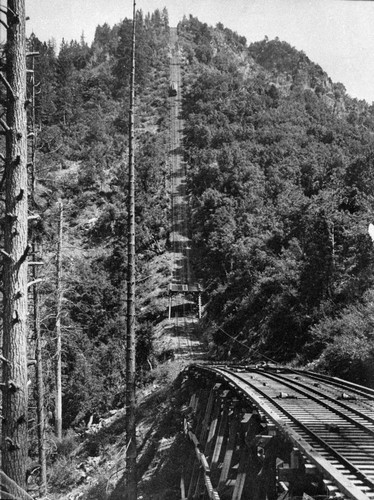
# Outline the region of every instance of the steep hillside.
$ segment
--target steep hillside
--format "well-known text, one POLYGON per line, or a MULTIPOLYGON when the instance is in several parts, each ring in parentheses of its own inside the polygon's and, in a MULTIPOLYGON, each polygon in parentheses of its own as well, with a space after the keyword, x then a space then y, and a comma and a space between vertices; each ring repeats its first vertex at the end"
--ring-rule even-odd
MULTIPOLYGON (((64 208, 63 239, 63 313, 62 317, 63 373, 63 431, 73 428, 76 433, 97 421, 110 410, 122 408, 124 400, 124 340, 126 335, 125 274, 127 259, 127 197, 129 61, 131 21, 126 19, 112 28, 106 25, 98 27, 91 48, 83 41, 63 42, 57 55, 53 43, 41 43, 34 34, 29 41, 32 50, 41 52, 36 61, 36 80, 40 82, 40 93, 37 97, 38 148, 37 155, 37 205, 41 218, 32 225, 30 237, 36 237, 40 244, 40 259, 45 262, 40 272, 44 280, 40 287, 47 421, 47 454, 50 465, 57 460, 59 445, 54 438, 55 384, 55 360, 56 262, 58 212, 57 201, 61 198, 64 208)), ((167 313, 167 285, 171 273, 170 258, 167 254, 168 235, 170 231, 170 196, 167 159, 169 144, 168 114, 169 61, 168 52, 169 32, 167 11, 145 15, 138 13, 137 32, 136 124, 137 206, 136 210, 137 252, 137 359, 139 387, 152 379, 148 371, 157 365, 153 341, 156 325, 167 313)), ((36 428, 31 428, 31 459, 36 459, 36 428)), ((36 393, 32 391, 30 401, 30 418, 34 418, 36 393)), ((30 326, 30 357, 34 357, 34 343, 30 326)))
MULTIPOLYGON (((218 24, 214 29, 191 17, 178 24, 178 41, 183 62, 183 82, 184 158, 188 166, 187 192, 189 201, 193 266, 197 279, 203 284, 205 309, 200 328, 213 356, 223 358, 273 359, 284 362, 309 364, 365 383, 373 375, 373 247, 367 232, 374 204, 374 108, 348 97, 342 84, 332 82, 323 70, 285 42, 264 40, 247 46, 245 38, 218 24)), ((42 244, 45 280, 41 288, 48 417, 48 456, 53 495, 64 499, 74 487, 76 498, 106 498, 123 474, 123 435, 125 303, 128 97, 131 22, 127 19, 113 27, 99 25, 91 48, 84 41, 63 43, 57 56, 53 43, 42 44, 34 35, 29 44, 41 53, 35 64, 42 91, 38 99, 38 180, 37 201, 42 217, 31 230, 42 244), (67 435, 61 443, 53 439, 54 401, 55 254, 58 198, 64 203, 63 420, 67 435)), ((170 46, 167 10, 149 15, 138 14, 136 131, 137 199, 137 354, 139 387, 143 392, 140 433, 142 468, 153 467, 161 475, 148 477, 142 486, 145 498, 152 498, 154 488, 161 499, 164 483, 170 498, 176 494, 174 476, 166 477, 174 465, 162 455, 162 446, 172 445, 178 434, 173 407, 172 386, 162 387, 186 362, 179 361, 155 369, 155 332, 167 309, 166 296, 171 273, 169 249, 171 224, 168 111, 170 46)))
MULTIPOLYGON (((342 84, 332 83, 322 69, 285 42, 264 40, 247 46, 245 38, 218 24, 214 29, 191 17, 178 25, 179 41, 184 68, 183 81, 184 154, 189 165, 188 180, 195 269, 206 290, 206 329, 212 333, 217 350, 241 357, 260 354, 291 361, 304 349, 303 363, 312 360, 343 342, 341 366, 357 354, 345 352, 350 333, 344 333, 339 326, 347 315, 353 321, 355 342, 366 343, 367 335, 357 315, 369 313, 372 278, 372 246, 365 229, 371 217, 374 110, 365 103, 350 99, 342 84), (238 337, 242 344, 233 341, 227 334, 238 337)), ((123 401, 123 373, 122 344, 125 332, 124 287, 126 260, 126 235, 128 96, 131 21, 126 19, 115 27, 98 26, 92 47, 85 42, 63 42, 57 55, 53 43, 41 43, 33 34, 29 46, 41 53, 36 62, 36 77, 42 88, 37 102, 38 142, 37 167, 38 185, 36 198, 42 218, 31 230, 41 241, 44 260, 42 327, 48 354, 45 367, 48 393, 53 394, 55 258, 57 226, 57 199, 64 203, 64 313, 63 317, 64 353, 64 420, 66 427, 79 424, 123 401)), ((136 134, 137 196, 138 365, 141 371, 152 365, 154 327, 165 313, 167 284, 171 273, 167 252, 170 232, 170 182, 168 161, 169 135, 168 127, 169 35, 167 10, 146 15, 138 13, 136 74, 137 92, 136 134)), ((54 403, 52 397, 46 402, 53 418, 54 403)))
POLYGON ((195 268, 206 289, 206 314, 203 329, 217 346, 217 352, 241 358, 270 358, 281 361, 317 362, 319 367, 364 382, 370 380, 374 349, 371 328, 362 322, 363 315, 372 322, 371 301, 373 282, 373 247, 366 230, 372 215, 374 199, 373 182, 374 108, 350 98, 341 83, 334 83, 320 67, 285 42, 264 40, 246 47, 245 39, 219 25, 213 29, 191 17, 184 19, 179 28, 185 55, 185 154, 189 164, 189 188, 191 195, 195 268))

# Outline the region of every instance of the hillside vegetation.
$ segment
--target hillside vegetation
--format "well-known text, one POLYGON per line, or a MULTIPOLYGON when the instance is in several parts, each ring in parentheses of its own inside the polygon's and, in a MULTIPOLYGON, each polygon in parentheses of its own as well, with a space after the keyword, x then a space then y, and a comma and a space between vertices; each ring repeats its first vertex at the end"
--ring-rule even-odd
POLYGON ((323 70, 286 42, 265 39, 247 46, 244 38, 219 25, 213 29, 191 17, 180 24, 180 38, 186 58, 184 104, 186 158, 190 166, 188 183, 191 196, 191 224, 196 272, 204 285, 207 305, 203 330, 208 330, 217 345, 225 345, 227 354, 239 358, 296 361, 303 364, 312 362, 320 368, 364 382, 371 380, 374 350, 372 329, 373 245, 367 233, 368 224, 371 220, 374 199, 373 181, 374 107, 349 97, 341 83, 333 83, 323 70))
MULTIPOLYGON (((212 353, 225 359, 272 360, 311 366, 364 383, 373 378, 374 354, 373 245, 367 233, 368 223, 373 221, 374 189, 374 107, 349 97, 341 83, 333 83, 323 70, 286 42, 265 39, 248 46, 245 39, 220 24, 213 28, 190 16, 178 24, 179 46, 183 64, 184 155, 188 165, 188 185, 194 272, 204 288, 205 311, 200 330, 212 353)), ((41 243, 43 260, 42 322, 49 422, 52 430, 54 409, 55 301, 55 259, 57 239, 57 201, 61 199, 64 206, 63 275, 64 284, 63 321, 63 427, 78 430, 124 403, 125 273, 126 266, 128 117, 131 21, 127 19, 115 26, 98 26, 91 47, 84 40, 63 42, 58 52, 52 42, 42 44, 34 34, 28 44, 41 55, 36 60, 36 80, 41 82, 37 105, 38 138, 36 203, 42 218, 30 230, 41 243)), ((169 64, 169 28, 167 11, 137 15, 136 93, 137 289, 137 359, 139 387, 151 379, 150 371, 156 364, 153 339, 156 325, 165 317, 167 287, 171 274, 168 250, 170 227, 169 119, 168 114, 169 64)), ((51 436, 49 457, 57 453, 51 436)))
MULTIPOLYGON (((45 343, 45 368, 48 399, 47 404, 53 425, 55 294, 55 265, 58 213, 57 200, 61 199, 64 205, 63 256, 63 419, 65 427, 85 425, 93 415, 94 420, 110 409, 123 405, 125 368, 124 351, 126 303, 127 224, 128 102, 129 88, 131 19, 111 28, 107 25, 98 26, 91 48, 83 41, 63 42, 57 55, 53 43, 42 43, 33 34, 28 45, 41 53, 36 60, 36 80, 40 82, 41 91, 37 98, 38 147, 37 158, 37 200, 41 221, 32 227, 32 234, 37 236, 42 246, 44 284, 39 288, 42 295, 42 326, 45 343)), ((166 293, 166 285, 157 292, 169 275, 169 264, 164 255, 170 221, 167 156, 168 146, 168 13, 157 11, 151 15, 138 14, 138 33, 136 95, 136 123, 137 205, 136 210, 138 303, 138 363, 140 376, 144 367, 152 366, 152 338, 154 325, 164 311, 162 295, 166 293), (149 297, 160 295, 159 303, 149 297)))

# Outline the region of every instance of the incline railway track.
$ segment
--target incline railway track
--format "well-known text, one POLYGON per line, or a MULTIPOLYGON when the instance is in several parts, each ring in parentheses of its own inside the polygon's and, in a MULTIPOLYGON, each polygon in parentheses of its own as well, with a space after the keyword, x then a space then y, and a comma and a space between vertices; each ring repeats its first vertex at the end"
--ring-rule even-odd
POLYGON ((185 420, 185 431, 193 441, 198 462, 188 480, 189 487, 187 498, 196 498, 204 483, 207 497, 216 499, 231 498, 236 500, 250 498, 255 500, 300 497, 324 498, 335 497, 363 500, 374 499, 374 390, 337 379, 305 371, 274 367, 233 366, 215 365, 206 366, 194 365, 188 370, 190 401, 185 420))
POLYGON ((171 28, 170 33, 170 40, 172 51, 170 66, 170 77, 171 85, 175 90, 175 94, 171 94, 170 99, 170 118, 171 172, 172 217, 172 238, 173 252, 175 257, 173 281, 180 283, 190 283, 189 249, 190 243, 188 238, 187 215, 186 176, 186 164, 183 160, 182 151, 182 132, 184 125, 183 121, 180 116, 181 112, 181 89, 182 85, 179 50, 177 32, 176 28, 171 28))
POLYGON ((176 351, 177 357, 187 356, 191 357, 194 352, 194 347, 193 342, 191 336, 191 331, 195 324, 194 318, 190 318, 184 313, 180 318, 177 311, 174 318, 174 328, 178 341, 178 347, 176 351))
POLYGON ((170 28, 170 76, 169 99, 170 121, 170 150, 169 154, 170 168, 171 214, 171 239, 173 260, 172 265, 172 277, 169 286, 169 319, 174 319, 175 330, 180 336, 179 342, 180 346, 178 350, 184 354, 186 350, 185 345, 189 344, 191 355, 194 351, 191 337, 192 326, 191 311, 195 316, 196 323, 196 297, 197 301, 198 316, 201 317, 201 289, 194 280, 190 262, 190 254, 191 242, 188 229, 188 209, 189 205, 187 189, 187 165, 183 157, 183 134, 184 122, 181 116, 182 110, 182 86, 181 63, 182 56, 178 41, 177 28, 170 28))

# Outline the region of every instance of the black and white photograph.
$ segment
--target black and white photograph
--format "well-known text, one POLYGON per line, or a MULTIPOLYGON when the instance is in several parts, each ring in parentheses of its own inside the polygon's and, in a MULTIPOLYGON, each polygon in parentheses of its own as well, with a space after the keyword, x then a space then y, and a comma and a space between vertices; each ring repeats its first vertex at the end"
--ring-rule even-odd
POLYGON ((0 499, 15 500, 374 500, 374 0, 71 0, 0 0, 0 499))

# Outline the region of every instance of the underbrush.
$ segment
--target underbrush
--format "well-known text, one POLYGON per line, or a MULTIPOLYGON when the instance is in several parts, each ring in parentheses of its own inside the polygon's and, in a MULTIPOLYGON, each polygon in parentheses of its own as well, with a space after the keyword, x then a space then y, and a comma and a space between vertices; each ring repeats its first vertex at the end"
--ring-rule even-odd
POLYGON ((322 353, 313 364, 314 369, 357 383, 374 387, 374 341, 369 342, 367 338, 363 337, 358 337, 353 333, 349 334, 344 334, 336 338, 324 349, 322 353))
POLYGON ((67 490, 72 487, 76 486, 79 481, 79 473, 76 467, 76 462, 71 458, 64 456, 60 456, 62 457, 58 457, 50 467, 48 471, 48 484, 52 487, 49 489, 53 492, 62 492, 67 490))
POLYGON ((311 329, 311 337, 305 351, 312 354, 314 359, 312 365, 314 369, 358 383, 373 386, 374 380, 374 293, 369 291, 363 298, 363 302, 346 307, 337 318, 327 318, 321 321, 311 329))
POLYGON ((171 383, 176 378, 186 365, 186 360, 172 360, 172 359, 164 363, 160 364, 145 374, 143 379, 144 387, 151 386, 155 387, 164 386, 171 383))
MULTIPOLYGON (((111 500, 121 498, 125 463, 125 411, 119 410, 83 434, 78 434, 71 430, 67 431, 64 437, 54 443, 54 452, 48 471, 49 498, 64 500, 111 500), (116 492, 116 484, 120 486, 116 492)), ((160 499, 175 498, 180 478, 180 445, 178 438, 181 427, 180 405, 178 387, 178 376, 187 364, 185 360, 173 360, 159 365, 148 373, 148 382, 138 393, 137 423, 139 474, 142 479, 140 485, 144 499, 153 498, 153 492, 157 490, 160 499), (165 439, 168 445, 165 449, 165 439)))
POLYGON ((74 453, 79 444, 78 436, 74 431, 68 430, 61 440, 55 440, 55 453, 52 458, 52 462, 48 470, 48 483, 50 486, 50 490, 54 492, 61 492, 66 490, 77 484, 79 482, 80 474, 77 468, 77 463, 74 457, 74 453))

